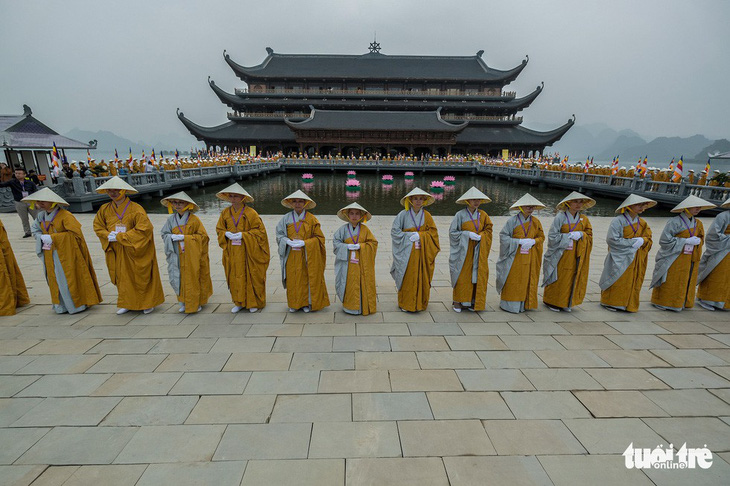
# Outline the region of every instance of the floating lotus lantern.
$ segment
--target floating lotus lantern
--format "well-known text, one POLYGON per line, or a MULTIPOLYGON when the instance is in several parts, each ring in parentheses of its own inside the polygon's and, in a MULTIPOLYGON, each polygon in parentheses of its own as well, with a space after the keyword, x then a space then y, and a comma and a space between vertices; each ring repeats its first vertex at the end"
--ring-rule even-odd
POLYGON ((393 176, 387 174, 382 176, 382 183, 388 185, 392 184, 393 182, 393 176))
POLYGON ((348 179, 355 179, 356 177, 356 171, 352 170, 351 170, 347 172, 347 175, 348 179))
POLYGON ((431 192, 436 193, 443 193, 445 185, 443 181, 432 181, 430 185, 430 188, 431 192))
POLYGON ((405 176, 404 176, 406 180, 413 180, 414 178, 414 173, 410 171, 406 172, 405 171, 405 176))
POLYGON ((446 185, 451 186, 455 185, 455 176, 445 176, 443 180, 446 185))
POLYGON ((312 173, 304 173, 302 176, 302 180, 305 182, 313 182, 314 177, 312 173))
POLYGON ((348 179, 346 182, 346 190, 348 191, 355 192, 360 190, 360 181, 356 179, 352 178, 354 179, 348 179))

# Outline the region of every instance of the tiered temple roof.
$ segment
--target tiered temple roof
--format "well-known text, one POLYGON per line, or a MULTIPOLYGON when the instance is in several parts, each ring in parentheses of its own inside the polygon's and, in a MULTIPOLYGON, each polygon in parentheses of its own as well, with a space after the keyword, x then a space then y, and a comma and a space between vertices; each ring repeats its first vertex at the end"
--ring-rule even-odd
POLYGON ((382 153, 397 150, 420 151, 497 153, 504 149, 512 151, 541 151, 561 138, 574 123, 574 118, 552 131, 541 132, 521 127, 522 117, 517 114, 531 105, 544 89, 542 84, 526 96, 517 98, 515 93, 502 90, 526 68, 528 57, 511 70, 500 70, 489 67, 482 58, 483 50, 472 56, 395 56, 380 54, 378 43, 373 43, 369 53, 361 55, 314 55, 280 54, 267 47, 267 57, 258 65, 246 66, 236 63, 224 50, 224 59, 239 78, 247 83, 247 88, 227 92, 208 77, 209 85, 220 101, 235 111, 228 113, 228 122, 215 127, 203 127, 191 121, 178 111, 180 120, 196 138, 208 144, 229 148, 246 148, 255 144, 259 149, 315 153, 323 149, 335 151, 372 149, 382 153), (389 137, 386 132, 408 132, 412 135, 389 137))

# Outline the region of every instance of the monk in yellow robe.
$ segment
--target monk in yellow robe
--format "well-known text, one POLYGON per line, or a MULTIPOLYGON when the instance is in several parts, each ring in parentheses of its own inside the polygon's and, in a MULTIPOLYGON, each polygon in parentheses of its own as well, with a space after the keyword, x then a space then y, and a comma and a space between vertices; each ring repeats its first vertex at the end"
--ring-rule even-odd
POLYGON ((598 284, 601 290, 601 305, 605 308, 612 311, 622 310, 628 312, 638 312, 641 287, 643 283, 648 261, 648 254, 652 244, 652 233, 647 223, 639 215, 647 209, 656 205, 656 201, 632 194, 616 210, 619 215, 610 223, 607 234, 608 253, 605 260, 602 274, 598 284))
POLYGON ((488 259, 492 243, 492 233, 493 225, 487 213, 479 208, 480 204, 491 202, 490 198, 473 186, 455 202, 468 206, 457 213, 452 221, 449 232, 450 238, 450 253, 449 262, 451 282, 453 289, 453 310, 458 313, 465 308, 471 311, 483 311, 486 307, 486 300, 487 284, 489 276, 488 259))
POLYGON ((6 316, 15 315, 17 307, 28 305, 30 301, 23 277, 17 263, 4 226, 0 220, 0 249, 2 253, 0 256, 0 290, 0 316, 6 316))
POLYGON ((548 234, 548 246, 543 263, 543 302, 549 309, 557 312, 564 311, 571 312, 572 308, 582 303, 586 293, 593 238, 592 226, 588 218, 580 212, 595 205, 595 200, 580 193, 574 191, 557 205, 558 212, 555 217, 548 234))
POLYGON ((101 294, 89 251, 78 220, 68 211, 63 208, 69 204, 49 188, 44 188, 22 200, 36 206, 40 211, 30 228, 36 241, 36 253, 43 263, 44 272, 50 291, 54 311, 59 314, 65 313, 74 314, 81 312, 94 305, 99 304, 102 300, 101 294))
POLYGON ((371 231, 364 223, 371 219, 371 214, 356 202, 338 210, 338 217, 347 223, 337 230, 333 237, 333 242, 335 257, 335 284, 337 296, 343 304, 343 309, 345 313, 356 315, 368 315, 376 312, 377 302, 375 275, 375 259, 377 251, 378 243, 371 231))
POLYGON ((705 240, 705 251, 700 260, 698 276, 697 280, 699 284, 697 294, 698 304, 705 309, 712 311, 716 310, 730 310, 730 200, 726 200, 720 207, 726 210, 716 216, 708 230, 705 240))
POLYGON ((255 199, 238 184, 234 184, 216 194, 218 198, 230 202, 231 206, 223 210, 216 226, 216 231, 219 245, 223 250, 223 264, 228 285, 234 305, 230 312, 236 313, 245 308, 254 313, 266 306, 266 274, 270 260, 269 244, 266 229, 259 215, 249 204, 255 199))
POLYGON ((282 205, 293 210, 283 216, 276 228, 276 237, 282 272, 282 283, 287 291, 287 301, 290 313, 300 309, 305 312, 316 311, 329 306, 330 302, 324 278, 326 259, 325 239, 317 218, 308 211, 316 206, 315 202, 300 189, 282 200, 282 205))
POLYGON ((685 308, 692 308, 694 305, 698 271, 704 239, 704 226, 696 217, 701 210, 715 208, 715 205, 696 196, 690 195, 670 211, 680 214, 668 221, 663 231, 659 242, 660 249, 656 256, 655 264, 651 286, 653 290, 651 301, 654 306, 661 309, 679 312, 685 308))
POLYGON ((213 292, 210 274, 209 253, 209 237, 199 218, 193 213, 199 210, 199 206, 184 192, 180 192, 161 200, 162 205, 166 206, 172 213, 161 230, 165 254, 168 265, 168 274, 170 283, 180 304, 179 313, 198 313, 208 301, 213 292))
POLYGON ((508 220, 500 233, 500 252, 496 267, 497 274, 496 283, 496 289, 501 294, 500 308, 508 312, 515 313, 536 309, 538 304, 537 293, 545 237, 541 223, 533 214, 535 209, 544 209, 545 205, 529 194, 525 195, 512 205, 510 209, 517 209, 519 212, 508 220))
POLYGON ((138 192, 117 176, 112 178, 97 188, 97 192, 107 194, 112 201, 101 206, 95 217, 93 226, 103 248, 111 281, 118 289, 117 314, 123 314, 131 310, 142 311, 146 314, 152 313, 154 307, 164 303, 164 297, 155 250, 153 226, 143 208, 129 199, 125 194, 138 192))
POLYGON ((395 217, 391 231, 393 259, 390 273, 395 282, 398 293, 398 305, 403 312, 419 312, 427 309, 430 298, 431 281, 433 277, 436 257, 440 249, 438 231, 431 215, 423 208, 435 202, 435 197, 417 187, 401 199, 401 203, 405 208, 395 217))

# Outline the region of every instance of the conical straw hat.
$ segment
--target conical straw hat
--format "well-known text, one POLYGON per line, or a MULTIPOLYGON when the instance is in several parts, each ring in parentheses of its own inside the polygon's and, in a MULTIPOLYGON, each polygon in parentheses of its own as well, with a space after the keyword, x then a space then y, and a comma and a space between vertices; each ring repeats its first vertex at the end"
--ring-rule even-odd
POLYGON ((729 199, 725 201, 720 207, 726 209, 730 209, 730 199, 729 199))
POLYGON ((199 211, 200 208, 195 201, 191 198, 183 191, 177 193, 167 197, 161 199, 161 204, 166 207, 170 208, 170 200, 178 200, 186 202, 191 204, 194 206, 193 211, 199 211))
POLYGON ((342 208, 337 212, 337 216, 342 220, 349 223, 349 219, 347 216, 347 212, 351 209, 356 209, 362 211, 364 214, 364 220, 365 222, 369 221, 372 217, 371 213, 364 208, 355 201, 347 206, 342 208))
POLYGON ((682 201, 670 211, 673 213, 681 213, 685 209, 691 208, 695 208, 699 207, 703 210, 707 209, 711 209, 717 207, 716 205, 698 197, 693 195, 690 195, 682 201))
POLYGON ((108 190, 123 190, 129 193, 135 194, 139 192, 138 191, 118 176, 114 176, 104 183, 95 190, 99 193, 104 193, 108 190))
POLYGON ((405 206, 406 199, 413 196, 419 195, 426 196, 427 198, 423 205, 424 207, 432 204, 435 202, 435 198, 427 192, 417 187, 412 190, 400 200, 401 205, 405 206))
POLYGON ((22 202, 28 202, 26 203, 37 202, 49 202, 56 203, 63 206, 69 206, 69 203, 68 203, 51 189, 46 187, 41 189, 37 192, 33 193, 22 199, 22 202))
POLYGON ((285 207, 292 209, 294 208, 288 202, 289 199, 302 199, 307 201, 304 208, 309 209, 316 207, 316 203, 308 196, 301 190, 298 190, 281 200, 281 204, 285 207))
POLYGON ((545 205, 528 193, 524 195, 509 208, 512 209, 518 209, 524 206, 533 206, 539 209, 544 209, 545 205))
POLYGON ((254 201, 254 198, 241 186, 237 182, 220 191, 216 195, 217 197, 225 201, 229 201, 227 194, 236 194, 244 196, 242 203, 246 204, 254 201))
POLYGON ((623 209, 624 209, 632 205, 643 203, 649 203, 648 208, 656 206, 657 202, 653 200, 634 194, 632 194, 626 198, 620 206, 616 209, 615 213, 621 213, 623 209))
POLYGON ((491 202, 491 199, 475 187, 473 185, 469 190, 462 195, 456 202, 458 204, 468 204, 467 201, 469 200, 476 199, 480 200, 484 203, 488 203, 491 202))
POLYGON ((586 201, 581 209, 581 210, 585 210, 590 208, 597 204, 595 200, 576 191, 573 191, 561 201, 556 207, 559 210, 567 210, 567 202, 575 200, 584 200, 586 201))

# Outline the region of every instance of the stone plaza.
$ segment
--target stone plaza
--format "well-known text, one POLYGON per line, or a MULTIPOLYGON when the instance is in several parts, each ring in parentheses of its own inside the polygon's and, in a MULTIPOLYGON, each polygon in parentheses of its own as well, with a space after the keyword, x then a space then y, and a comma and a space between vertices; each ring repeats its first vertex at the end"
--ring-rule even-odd
MULTIPOLYGON (((665 218, 648 218, 655 237, 639 313, 609 312, 601 307, 598 282, 606 252, 605 235, 611 218, 593 217, 594 243, 586 301, 571 313, 553 313, 545 307, 515 316, 500 310, 494 285, 499 233, 507 217, 493 217, 495 240, 491 249, 487 312, 452 312, 448 264, 448 217, 437 217, 442 252, 438 255, 428 311, 416 314, 399 312, 394 282, 390 276, 392 216, 374 216, 369 225, 380 242, 377 261, 378 313, 364 317, 345 314, 335 296, 331 235, 343 222, 315 211, 327 240, 327 283, 332 306, 316 313, 288 313, 273 230, 281 215, 264 215, 272 253, 267 282, 268 305, 261 313, 233 313, 214 233, 217 214, 199 215, 212 239, 210 250, 214 295, 199 314, 181 315, 169 282, 159 232, 167 215, 149 215, 157 231, 156 248, 167 302, 148 315, 136 312, 116 316, 116 289, 109 281, 101 247, 92 229, 93 214, 79 214, 105 302, 78 315, 55 315, 33 239, 24 239, 17 215, 2 216, 33 302, 12 317, 0 317, 0 485, 37 485, 364 485, 603 484, 640 485, 729 484, 730 476, 730 313, 710 312, 697 307, 678 314, 652 308, 648 285, 665 218), (714 461, 709 469, 628 469, 621 454, 628 448, 678 448, 709 448, 714 461)), ((546 232, 553 217, 538 215, 546 232)), ((700 217, 707 230, 712 217, 700 217)))

